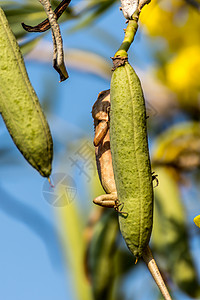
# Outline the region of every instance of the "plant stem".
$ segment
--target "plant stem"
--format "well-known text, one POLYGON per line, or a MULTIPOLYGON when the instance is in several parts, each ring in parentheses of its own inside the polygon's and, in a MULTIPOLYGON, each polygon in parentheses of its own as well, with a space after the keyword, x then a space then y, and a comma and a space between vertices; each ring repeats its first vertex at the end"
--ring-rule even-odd
POLYGON ((138 28, 138 24, 139 14, 140 13, 138 9, 137 9, 132 16, 131 20, 129 20, 127 28, 125 30, 125 36, 123 41, 120 47, 115 54, 114 57, 128 57, 128 56, 127 52, 131 45, 133 41, 138 28))
POLYGON ((149 269, 150 272, 160 290, 165 300, 172 300, 172 299, 165 284, 155 261, 152 254, 149 246, 147 246, 144 251, 142 256, 144 261, 149 269))
POLYGON ((114 57, 123 58, 127 58, 128 56, 128 54, 127 53, 133 41, 138 28, 138 21, 140 13, 143 7, 151 2, 151 0, 140 0, 138 6, 137 10, 134 12, 131 18, 128 22, 128 25, 126 29, 125 30, 125 36, 123 41, 120 47, 115 54, 114 57))

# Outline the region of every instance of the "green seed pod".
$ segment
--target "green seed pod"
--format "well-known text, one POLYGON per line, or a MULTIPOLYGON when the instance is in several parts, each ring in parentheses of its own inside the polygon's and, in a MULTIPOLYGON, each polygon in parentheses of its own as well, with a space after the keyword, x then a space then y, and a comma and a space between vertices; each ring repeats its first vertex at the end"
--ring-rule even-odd
POLYGON ((122 234, 130 251, 138 258, 142 255, 144 248, 148 245, 152 229, 153 215, 153 197, 152 176, 149 155, 146 124, 146 114, 144 98, 139 78, 128 62, 126 62, 121 66, 116 68, 112 75, 111 84, 111 91, 110 136, 111 149, 114 174, 119 202, 122 206, 121 210, 125 213, 119 214, 119 223, 122 234))
POLYGON ((53 143, 49 127, 41 108, 36 94, 29 80, 21 53, 14 35, 11 30, 3 11, 0 7, 0 111, 8 130, 15 144, 29 163, 44 177, 49 177, 51 170, 51 165, 53 154, 53 143))

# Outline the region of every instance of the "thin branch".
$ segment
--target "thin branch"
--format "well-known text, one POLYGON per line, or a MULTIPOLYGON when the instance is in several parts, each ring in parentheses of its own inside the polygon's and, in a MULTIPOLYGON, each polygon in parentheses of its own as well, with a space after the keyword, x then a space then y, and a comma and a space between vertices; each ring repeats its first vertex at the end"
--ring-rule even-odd
POLYGON ((138 28, 138 22, 139 14, 139 10, 137 9, 135 13, 132 15, 132 19, 130 20, 129 20, 127 28, 125 30, 125 36, 123 41, 120 47, 117 52, 116 52, 114 57, 128 57, 127 51, 128 51, 133 41, 138 28))
POLYGON ((48 18, 50 26, 51 26, 53 41, 54 49, 53 62, 53 66, 55 69, 60 75, 60 81, 64 81, 65 80, 69 77, 67 71, 65 67, 64 61, 63 44, 59 26, 57 22, 56 15, 54 11, 53 11, 50 3, 49 0, 39 0, 39 1, 43 6, 48 18))
MULTIPOLYGON (((126 29, 125 30, 125 36, 123 41, 120 47, 116 53, 115 54, 114 58, 121 58, 128 57, 127 51, 128 51, 133 41, 138 28, 138 21, 141 10, 146 4, 150 3, 151 0, 140 0, 137 8, 132 15, 129 21, 128 20, 128 25, 126 29)), ((114 68, 119 66, 120 62, 117 62, 115 59, 116 64, 117 63, 116 67, 114 62, 113 60, 114 66, 114 68)), ((129 4, 130 4, 130 1, 128 0, 124 0, 129 4)), ((133 4, 135 8, 135 3, 133 3, 133 4)))

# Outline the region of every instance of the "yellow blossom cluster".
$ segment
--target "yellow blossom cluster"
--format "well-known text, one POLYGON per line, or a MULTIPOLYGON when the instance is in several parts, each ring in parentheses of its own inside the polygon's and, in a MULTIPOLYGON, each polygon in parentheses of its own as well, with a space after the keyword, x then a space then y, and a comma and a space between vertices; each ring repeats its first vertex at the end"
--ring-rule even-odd
POLYGON ((185 1, 181 0, 162 0, 158 1, 153 1, 143 9, 140 20, 146 27, 149 35, 154 38, 161 38, 165 40, 165 47, 160 50, 156 53, 157 57, 162 57, 162 59, 157 70, 157 74, 170 89, 177 93, 177 95, 180 101, 188 102, 188 105, 195 102, 197 103, 200 96, 200 33, 200 16, 199 12, 185 1))

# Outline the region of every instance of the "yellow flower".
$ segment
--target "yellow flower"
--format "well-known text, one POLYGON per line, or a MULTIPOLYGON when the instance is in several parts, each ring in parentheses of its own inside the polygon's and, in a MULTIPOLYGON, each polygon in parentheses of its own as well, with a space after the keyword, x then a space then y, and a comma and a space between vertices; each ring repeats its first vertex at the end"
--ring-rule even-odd
POLYGON ((200 215, 199 215, 194 218, 194 222, 196 225, 197 226, 200 228, 200 215))
POLYGON ((193 9, 191 7, 181 0, 164 0, 159 2, 157 1, 152 2, 143 9, 140 18, 141 23, 146 27, 149 35, 153 37, 161 37, 166 40, 170 50, 175 51, 183 47, 188 46, 194 43, 200 43, 200 37, 199 33, 200 23, 199 13, 193 9))
POLYGON ((166 77, 169 87, 175 91, 179 93, 193 93, 196 91, 200 91, 200 79, 199 81, 200 75, 200 45, 195 45, 185 48, 181 49, 179 53, 166 65, 166 77))

